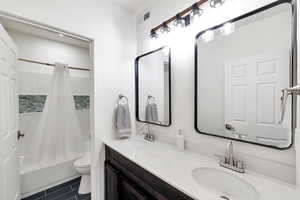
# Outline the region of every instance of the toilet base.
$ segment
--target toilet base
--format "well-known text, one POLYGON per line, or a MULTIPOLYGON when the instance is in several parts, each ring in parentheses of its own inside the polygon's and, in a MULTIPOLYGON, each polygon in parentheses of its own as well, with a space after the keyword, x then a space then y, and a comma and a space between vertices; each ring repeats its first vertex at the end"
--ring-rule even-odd
POLYGON ((91 193, 91 179, 90 174, 88 175, 83 175, 81 176, 81 180, 79 189, 78 193, 81 194, 87 194, 91 193))

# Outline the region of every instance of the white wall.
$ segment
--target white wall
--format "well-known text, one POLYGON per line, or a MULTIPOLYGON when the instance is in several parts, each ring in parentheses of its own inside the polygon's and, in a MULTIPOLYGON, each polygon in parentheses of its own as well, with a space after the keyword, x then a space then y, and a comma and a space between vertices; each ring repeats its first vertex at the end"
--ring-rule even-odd
POLYGON ((104 199, 104 194, 103 187, 104 183, 103 166, 103 157, 98 156, 103 153, 103 147, 101 142, 103 137, 109 137, 114 134, 114 130, 112 121, 116 98, 119 93, 129 96, 132 118, 134 120, 134 108, 133 104, 134 98, 134 59, 136 54, 135 27, 135 19, 132 12, 122 9, 108 0, 104 1, 93 0, 89 1, 81 0, 74 1, 70 0, 55 0, 49 1, 29 0, 25 1, 11 0, 0 0, 1 10, 25 17, 40 22, 48 24, 73 32, 90 37, 94 39, 94 93, 95 111, 94 120, 95 122, 93 138, 95 142, 94 157, 92 167, 92 192, 93 200, 104 199))
MULTIPOLYGON (((166 37, 155 41, 150 40, 148 36, 151 28, 161 23, 178 12, 191 5, 196 1, 193 0, 161 0, 159 4, 154 4, 145 10, 151 12, 151 17, 148 21, 143 22, 142 17, 143 13, 138 17, 137 22, 138 54, 141 54, 163 45, 165 40, 172 48, 172 111, 173 123, 170 128, 154 127, 154 131, 160 139, 174 143, 176 133, 179 129, 183 129, 187 140, 187 147, 204 154, 211 156, 215 154, 223 154, 225 151, 225 146, 228 141, 214 137, 202 135, 197 133, 194 128, 194 42, 195 34, 201 31, 252 10, 272 2, 271 0, 257 0, 249 1, 234 0, 228 1, 221 7, 217 9, 210 8, 207 4, 204 7, 204 14, 199 21, 199 24, 193 26, 184 31, 173 32, 166 37)), ((246 163, 246 168, 270 176, 295 184, 295 152, 294 148, 285 151, 281 151, 250 144, 234 142, 235 150, 242 158, 246 163)))

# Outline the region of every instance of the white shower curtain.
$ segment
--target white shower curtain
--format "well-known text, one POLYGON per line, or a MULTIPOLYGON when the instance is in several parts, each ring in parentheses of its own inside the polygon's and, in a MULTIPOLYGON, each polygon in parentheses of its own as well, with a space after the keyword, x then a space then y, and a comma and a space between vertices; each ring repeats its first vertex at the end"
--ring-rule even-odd
POLYGON ((71 92, 69 70, 65 64, 56 63, 53 74, 52 81, 43 111, 41 120, 37 130, 36 137, 38 137, 36 150, 37 162, 43 165, 53 164, 72 158, 79 156, 83 151, 83 138, 76 114, 73 97, 71 92))

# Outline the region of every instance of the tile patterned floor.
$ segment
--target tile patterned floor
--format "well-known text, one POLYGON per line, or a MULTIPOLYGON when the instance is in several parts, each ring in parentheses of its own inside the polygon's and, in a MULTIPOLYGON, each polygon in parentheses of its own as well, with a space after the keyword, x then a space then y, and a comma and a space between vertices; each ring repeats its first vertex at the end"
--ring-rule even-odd
POLYGON ((21 200, 91 200, 91 196, 90 194, 84 195, 80 195, 78 194, 78 190, 80 182, 80 178, 75 178, 77 179, 74 179, 65 183, 55 186, 46 190, 33 195, 29 197, 27 197, 21 200))

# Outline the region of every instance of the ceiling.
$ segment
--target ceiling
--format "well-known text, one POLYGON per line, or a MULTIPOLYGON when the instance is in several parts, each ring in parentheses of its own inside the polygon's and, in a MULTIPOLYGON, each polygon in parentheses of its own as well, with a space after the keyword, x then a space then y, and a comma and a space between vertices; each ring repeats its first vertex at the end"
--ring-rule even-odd
POLYGON ((28 34, 47 39, 65 43, 72 45, 81 47, 85 48, 89 48, 89 43, 85 41, 75 38, 69 37, 65 35, 63 37, 61 36, 56 32, 50 31, 37 27, 15 21, 5 18, 0 17, 0 22, 4 27, 5 28, 9 30, 12 30, 28 34))
POLYGON ((131 10, 136 11, 140 10, 144 5, 149 3, 150 0, 112 0, 117 3, 121 6, 131 10))

